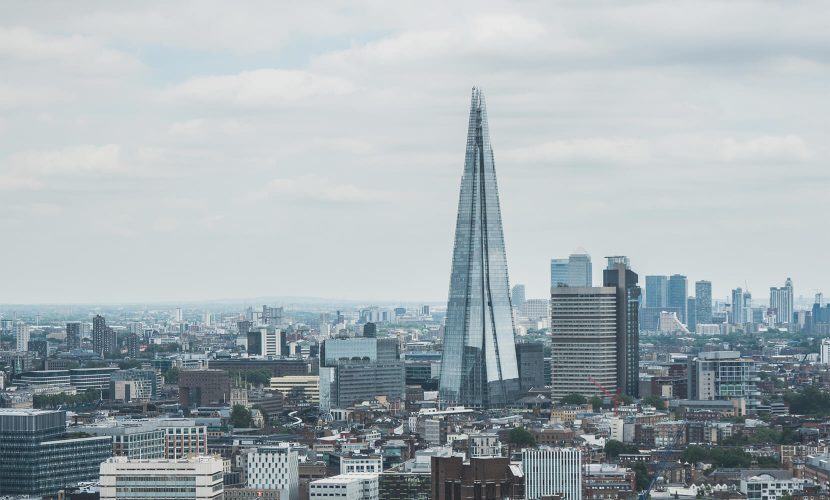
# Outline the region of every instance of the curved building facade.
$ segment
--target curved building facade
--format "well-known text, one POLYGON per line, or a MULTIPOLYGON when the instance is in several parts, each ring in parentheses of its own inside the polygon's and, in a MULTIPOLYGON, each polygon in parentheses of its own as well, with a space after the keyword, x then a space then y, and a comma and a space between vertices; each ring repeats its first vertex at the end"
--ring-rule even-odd
POLYGON ((473 88, 470 113, 464 171, 461 183, 445 331, 440 382, 440 396, 444 403, 483 408, 504 406, 515 398, 519 390, 519 377, 516 359, 513 318, 497 183, 484 97, 479 88, 473 88))

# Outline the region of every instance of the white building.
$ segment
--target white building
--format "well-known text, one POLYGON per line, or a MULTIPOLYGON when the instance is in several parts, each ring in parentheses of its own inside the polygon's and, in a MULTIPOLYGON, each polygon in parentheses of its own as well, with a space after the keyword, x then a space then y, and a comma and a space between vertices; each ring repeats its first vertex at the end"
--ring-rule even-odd
POLYGON ((17 322, 15 325, 16 351, 19 352, 24 352, 28 351, 28 343, 30 339, 30 330, 29 325, 22 322, 17 322))
POLYGON ((543 319, 549 320, 550 316, 550 300, 545 298, 546 299, 527 299, 520 308, 520 313, 522 317, 534 320, 543 319))
POLYGON ((350 456, 342 456, 340 462, 340 474, 365 473, 370 473, 379 474, 383 472, 382 459, 380 456, 361 455, 354 455, 350 456))
POLYGON ((196 425, 195 420, 183 418, 171 418, 165 419, 152 420, 157 426, 165 431, 165 457, 169 459, 173 459, 196 455, 204 455, 208 453, 207 446, 207 426, 203 425, 196 425))
POLYGON ((821 340, 820 353, 820 362, 823 364, 830 364, 830 338, 825 338, 821 340))
POLYGON ((292 450, 289 443, 281 443, 275 446, 265 446, 252 449, 246 456, 245 469, 246 483, 249 488, 268 489, 280 490, 280 498, 286 500, 298 500, 299 494, 298 453, 292 450))
POLYGON ((499 439, 497 433, 491 432, 483 432, 469 435, 468 440, 468 448, 470 458, 479 457, 498 457, 502 456, 502 444, 499 439))
POLYGON ((164 459, 129 459, 125 457, 112 457, 100 465, 100 500, 130 499, 135 500, 169 498, 201 500, 221 500, 224 494, 224 484, 223 461, 216 457, 198 456, 193 458, 172 460, 164 459))
POLYGON ((792 493, 801 489, 801 481, 794 479, 789 471, 777 470, 747 470, 742 473, 740 484, 740 492, 746 495, 747 500, 778 500, 785 495, 790 496, 792 493))
POLYGON ((311 482, 309 488, 309 496, 310 500, 379 500, 379 476, 375 474, 342 474, 340 475, 317 480, 311 482))
POLYGON ((557 448, 543 447, 538 449, 527 449, 523 450, 522 467, 525 478, 525 499, 534 500, 544 496, 559 495, 564 500, 582 500, 582 474, 581 451, 575 448, 557 448))

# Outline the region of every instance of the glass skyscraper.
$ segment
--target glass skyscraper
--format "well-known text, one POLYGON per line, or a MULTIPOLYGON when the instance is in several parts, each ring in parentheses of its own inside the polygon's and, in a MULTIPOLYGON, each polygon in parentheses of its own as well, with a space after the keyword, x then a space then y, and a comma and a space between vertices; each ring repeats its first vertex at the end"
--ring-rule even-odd
POLYGON ((652 275, 645 278, 646 298, 646 307, 661 308, 667 307, 668 303, 668 277, 660 275, 652 275))
POLYGON ((688 297, 687 288, 687 278, 683 275, 676 274, 669 277, 668 282, 668 292, 667 307, 674 308, 678 311, 678 317, 682 323, 686 324, 688 320, 687 315, 687 301, 688 297))
POLYGON ((519 389, 519 378, 516 357, 511 301, 497 183, 484 96, 480 89, 473 88, 464 169, 461 183, 445 331, 440 382, 440 396, 444 403, 484 408, 504 406, 515 398, 519 389))
POLYGON ((569 284, 569 259, 560 259, 551 259, 551 288, 567 285, 569 284))

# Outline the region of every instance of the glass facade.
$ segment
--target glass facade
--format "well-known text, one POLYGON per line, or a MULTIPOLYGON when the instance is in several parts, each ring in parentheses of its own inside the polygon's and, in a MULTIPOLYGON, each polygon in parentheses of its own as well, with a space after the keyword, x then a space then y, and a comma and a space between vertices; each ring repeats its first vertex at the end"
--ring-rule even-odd
POLYGON ((439 394, 446 404, 461 404, 473 407, 496 407, 503 406, 514 399, 518 391, 519 381, 516 359, 511 301, 497 183, 484 97, 479 89, 473 88, 464 171, 461 183, 446 323, 439 394))

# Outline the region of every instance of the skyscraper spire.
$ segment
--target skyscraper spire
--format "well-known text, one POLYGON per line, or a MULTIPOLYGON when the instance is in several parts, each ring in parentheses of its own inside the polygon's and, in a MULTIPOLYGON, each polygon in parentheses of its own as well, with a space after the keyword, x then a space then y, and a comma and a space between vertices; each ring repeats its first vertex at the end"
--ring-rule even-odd
POLYGON ((517 395, 519 384, 506 258, 493 153, 491 147, 485 101, 481 90, 473 87, 464 170, 461 183, 442 362, 440 385, 440 397, 448 404, 460 404, 476 407, 499 407, 511 402, 517 395))

